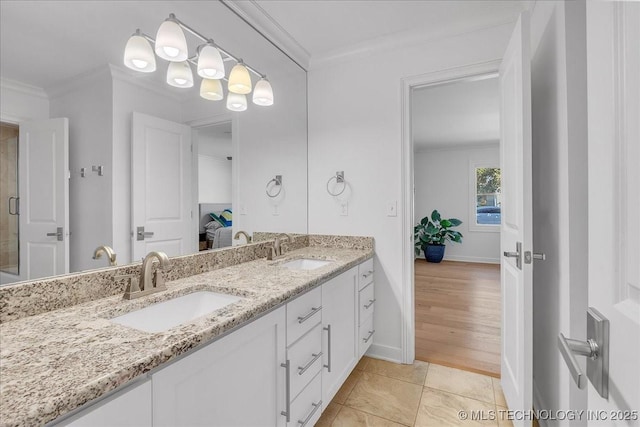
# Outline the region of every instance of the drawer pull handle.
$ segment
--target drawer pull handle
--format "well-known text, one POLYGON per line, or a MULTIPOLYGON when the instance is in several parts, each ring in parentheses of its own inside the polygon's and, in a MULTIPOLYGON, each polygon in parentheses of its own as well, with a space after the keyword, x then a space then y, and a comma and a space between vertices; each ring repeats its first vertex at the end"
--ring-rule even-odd
POLYGON ((323 355, 322 351, 318 353, 313 353, 312 356, 312 360, 309 361, 304 367, 300 366, 298 367, 299 373, 297 374, 302 375, 323 355))
POLYGON ((365 304, 364 307, 366 309, 368 309, 375 303, 376 299, 370 299, 369 302, 369 304, 365 304))
POLYGON ((322 306, 318 306, 320 307, 312 307, 312 309, 307 315, 298 317, 298 323, 301 324, 307 320, 315 314, 319 312, 322 308, 322 306))
POLYGON ((374 271, 370 270, 366 273, 362 274, 363 279, 364 278, 367 278, 374 273, 372 272, 374 271))
POLYGON ((298 424, 302 425, 301 426, 301 427, 305 427, 314 415, 319 408, 320 408, 322 404, 322 400, 321 400, 317 403, 312 403, 313 409, 309 415, 308 415, 304 421, 302 420, 298 420, 298 424))
POLYGON ((286 397, 285 395, 286 403, 285 401, 286 407, 286 411, 281 411, 281 415, 286 416, 286 423, 290 422, 290 413, 291 415, 290 405, 291 401, 290 396, 290 361, 286 359, 286 362, 281 364, 280 366, 286 369, 285 380, 286 392, 285 390, 286 397))
POLYGON ((331 326, 330 324, 326 326, 328 327, 324 327, 323 330, 326 330, 328 334, 327 345, 328 356, 327 359, 328 363, 322 367, 327 368, 328 372, 331 372, 331 326))
POLYGON ((369 330, 369 335, 365 338, 363 338, 363 340, 366 344, 369 341, 374 334, 375 332, 375 330, 371 330, 370 332, 369 330))

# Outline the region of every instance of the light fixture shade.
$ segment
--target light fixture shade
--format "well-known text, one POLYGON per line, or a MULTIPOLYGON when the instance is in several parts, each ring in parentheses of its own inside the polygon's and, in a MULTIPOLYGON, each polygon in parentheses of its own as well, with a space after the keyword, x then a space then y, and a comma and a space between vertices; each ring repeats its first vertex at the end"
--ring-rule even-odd
POLYGON ((166 19, 160 26, 156 35, 155 52, 160 58, 174 62, 178 62, 185 61, 188 57, 188 52, 186 40, 183 32, 179 25, 173 19, 166 19))
POLYGON ((225 74, 224 63, 221 55, 218 49, 214 45, 208 44, 202 47, 199 51, 197 71, 197 74, 203 78, 208 79, 219 79, 223 78, 225 74))
POLYGON ((187 61, 181 62, 170 62, 167 72, 167 83, 172 86, 182 88, 189 88, 193 86, 193 76, 191 68, 187 61))
POLYGON ((252 89, 252 85, 250 75, 248 70, 242 62, 238 62, 233 68, 229 76, 228 87, 228 91, 238 94, 246 94, 250 93, 252 89))
POLYGON ((233 111, 245 111, 247 108, 247 100, 245 95, 229 92, 227 98, 226 108, 233 111))
POLYGON ((263 78, 256 83, 253 93, 253 103, 257 105, 264 106, 269 106, 273 105, 274 101, 273 92, 271 85, 266 78, 263 78))
POLYGON ((201 83, 200 90, 200 96, 205 99, 209 100, 216 101, 222 100, 224 96, 221 81, 217 79, 208 79, 204 78, 201 83))
POLYGON ((138 33, 136 33, 130 37, 126 45, 124 53, 124 65, 133 70, 148 73, 156 71, 156 65, 155 56, 149 41, 138 33))

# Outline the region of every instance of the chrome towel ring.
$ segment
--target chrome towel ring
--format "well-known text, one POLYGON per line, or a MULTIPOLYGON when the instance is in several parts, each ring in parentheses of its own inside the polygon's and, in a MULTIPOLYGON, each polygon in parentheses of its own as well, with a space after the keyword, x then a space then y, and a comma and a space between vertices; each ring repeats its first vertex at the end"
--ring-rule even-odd
POLYGON ((346 182, 344 178, 344 171, 338 171, 335 176, 330 177, 326 184, 327 192, 332 196, 338 196, 342 194, 345 190, 347 186, 346 182), (332 180, 334 180, 335 178, 336 184, 343 184, 342 187, 341 191, 334 193, 330 190, 330 184, 332 180))
POLYGON ((277 175, 269 181, 266 186, 265 191, 267 196, 271 198, 275 198, 276 197, 281 193, 282 189, 282 175, 277 175), (270 191, 277 186, 278 188, 277 192, 275 192, 275 194, 270 191))

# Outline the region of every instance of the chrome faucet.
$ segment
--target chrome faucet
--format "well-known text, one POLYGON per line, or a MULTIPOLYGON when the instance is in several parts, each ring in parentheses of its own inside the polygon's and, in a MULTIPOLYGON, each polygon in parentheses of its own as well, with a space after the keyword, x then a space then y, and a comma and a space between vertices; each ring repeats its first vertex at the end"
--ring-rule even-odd
POLYGON ((239 240, 241 235, 244 235, 247 244, 252 242, 252 237, 248 235, 248 233, 242 230, 239 230, 234 236, 234 240, 239 240))
POLYGON ((146 255, 143 261, 139 280, 131 280, 130 284, 124 296, 125 299, 132 299, 147 295, 167 289, 163 275, 163 270, 171 264, 165 252, 153 251, 146 255), (154 258, 158 260, 159 265, 152 277, 152 267, 154 258))
POLYGON ((93 259, 95 260, 100 259, 103 253, 108 257, 109 263, 110 266, 114 266, 117 265, 116 258, 116 254, 111 247, 104 245, 96 248, 93 255, 93 259))
POLYGON ((284 254, 282 245, 281 236, 284 236, 287 240, 288 245, 293 243, 293 239, 292 235, 286 233, 282 233, 275 237, 273 245, 270 249, 268 254, 267 259, 272 260, 284 254))

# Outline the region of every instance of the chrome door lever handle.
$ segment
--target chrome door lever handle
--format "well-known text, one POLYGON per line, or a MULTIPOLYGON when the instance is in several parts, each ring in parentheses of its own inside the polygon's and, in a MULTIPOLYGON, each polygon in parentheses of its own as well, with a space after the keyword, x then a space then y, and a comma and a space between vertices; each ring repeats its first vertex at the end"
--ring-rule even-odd
POLYGON ((525 264, 531 264, 533 259, 534 260, 539 260, 543 261, 546 260, 546 254, 542 253, 533 253, 530 251, 525 251, 524 256, 524 260, 525 264))
POLYGON ((520 242, 516 242, 516 250, 515 252, 505 251, 503 253, 504 257, 511 258, 516 258, 516 264, 517 268, 521 270, 522 268, 522 243, 520 242))
POLYGON ((502 254, 506 257, 511 257, 515 258, 519 257, 519 253, 517 252, 508 252, 506 251, 502 254))

